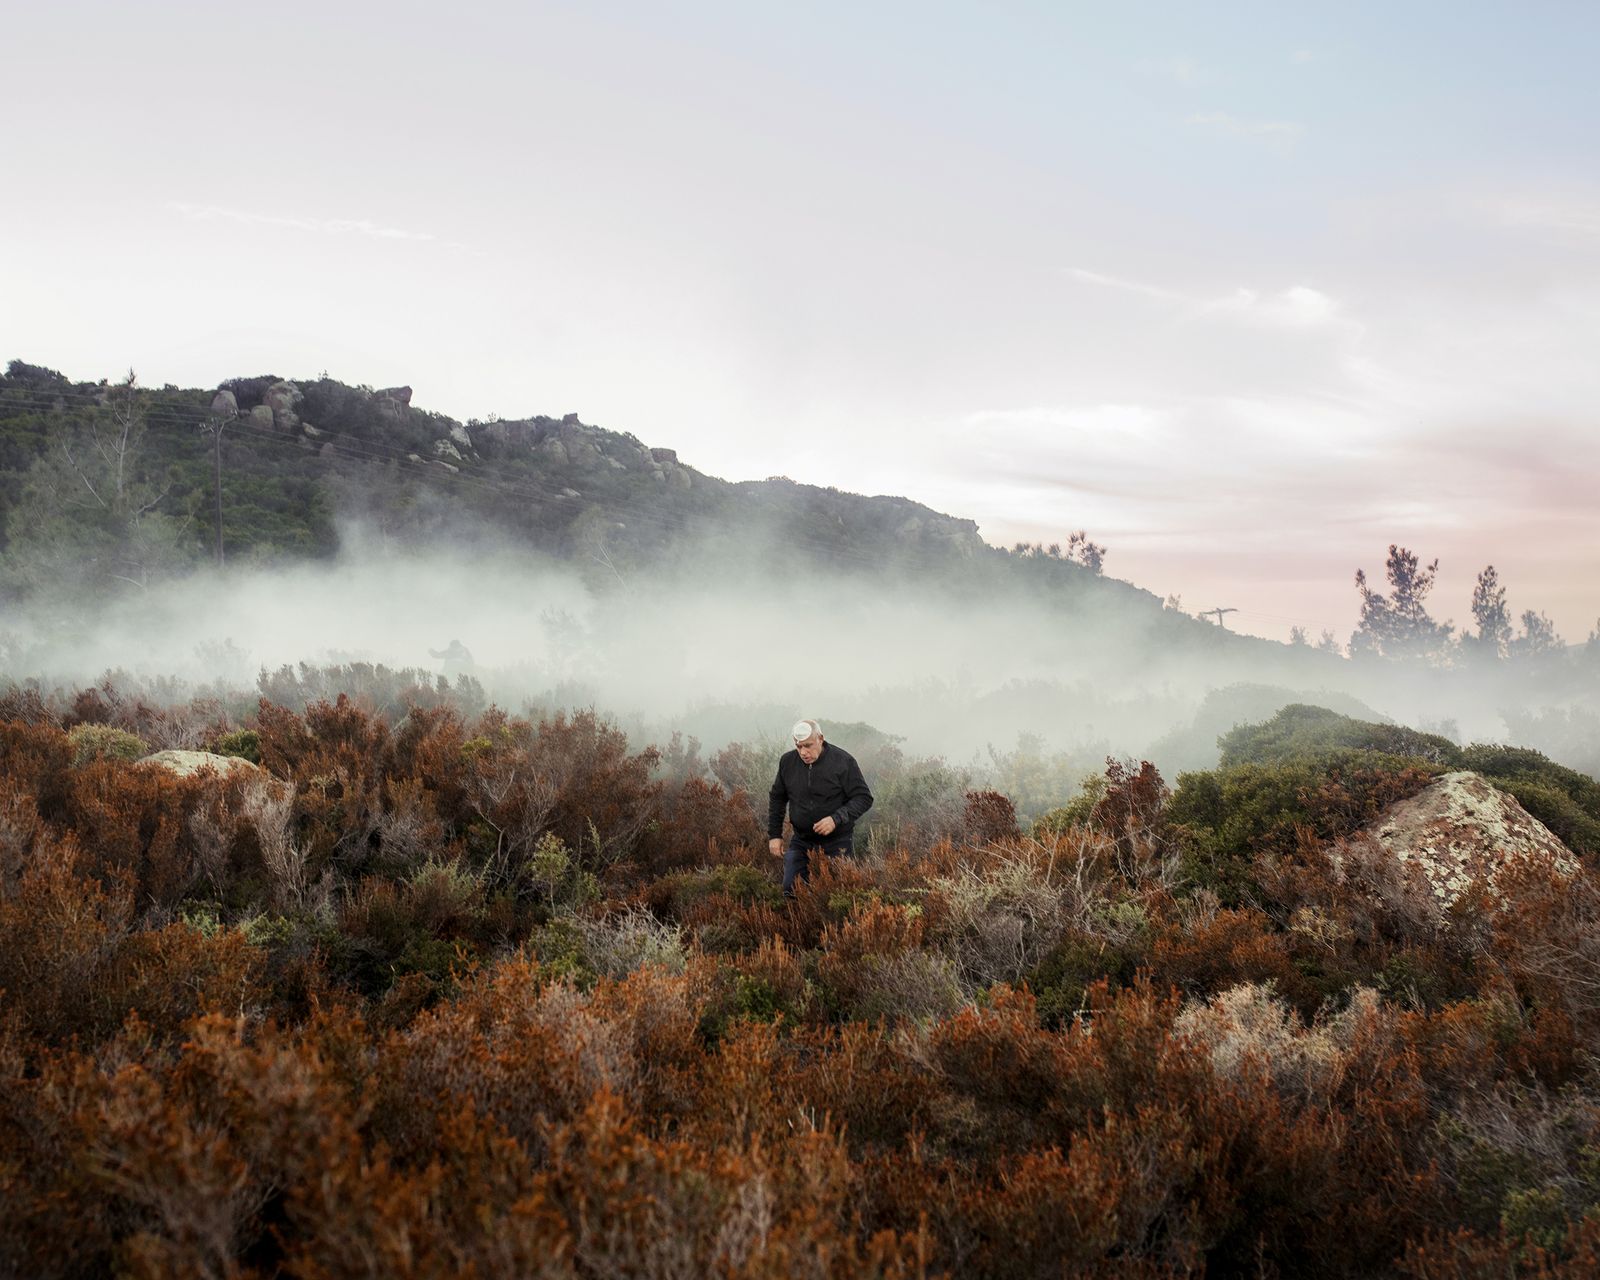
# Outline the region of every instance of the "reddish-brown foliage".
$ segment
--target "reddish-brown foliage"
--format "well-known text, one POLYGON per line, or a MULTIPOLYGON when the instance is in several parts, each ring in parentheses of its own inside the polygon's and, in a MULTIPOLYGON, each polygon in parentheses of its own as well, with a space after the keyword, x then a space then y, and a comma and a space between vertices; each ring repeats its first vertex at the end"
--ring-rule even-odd
MULTIPOLYGON (((257 712, 264 774, 182 777, 118 759, 77 763, 57 712, 13 695, 0 708, 0 1275, 882 1276, 1237 1275, 1579 1276, 1596 1267, 1600 893, 1590 872, 1527 864, 1449 908, 1349 829, 1414 779, 1331 775, 1305 800, 1313 821, 1250 846, 1252 896, 1229 907, 1173 872, 1158 772, 1115 765, 1090 827, 1036 842, 1017 836, 1002 796, 972 793, 964 842, 913 843, 879 859, 820 861, 787 903, 743 795, 703 781, 681 747, 666 781, 651 781, 656 759, 589 712, 532 723, 492 711, 472 719, 436 700, 390 721, 347 698, 257 712)), ((104 690, 79 698, 67 719, 173 734, 194 721, 104 690)))
POLYGON ((962 828, 968 841, 981 845, 1012 838, 1019 834, 1015 806, 1009 797, 992 790, 965 792, 962 828))

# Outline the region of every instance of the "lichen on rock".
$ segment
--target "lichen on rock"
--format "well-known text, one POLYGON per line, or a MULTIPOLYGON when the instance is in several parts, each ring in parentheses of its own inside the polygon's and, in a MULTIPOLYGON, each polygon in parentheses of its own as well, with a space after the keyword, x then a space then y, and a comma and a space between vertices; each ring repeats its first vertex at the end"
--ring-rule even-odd
POLYGON ((1564 875, 1577 871, 1577 860, 1566 846, 1513 797, 1499 790, 1480 774, 1462 770, 1441 775, 1420 793, 1389 807, 1369 829, 1370 836, 1403 862, 1417 862, 1440 904, 1448 907, 1477 880, 1492 887, 1501 872, 1514 862, 1526 859, 1548 860, 1564 875))

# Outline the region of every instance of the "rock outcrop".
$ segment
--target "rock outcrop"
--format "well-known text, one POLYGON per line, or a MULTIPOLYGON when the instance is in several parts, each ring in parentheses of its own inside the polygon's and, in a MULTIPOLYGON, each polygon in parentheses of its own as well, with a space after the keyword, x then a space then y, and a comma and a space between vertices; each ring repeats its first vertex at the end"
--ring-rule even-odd
POLYGON ((407 416, 413 393, 411 386, 401 386, 379 390, 374 393, 373 401, 380 414, 391 421, 399 421, 407 416))
POLYGON ((303 393, 293 382, 281 381, 270 386, 263 392, 262 401, 276 415, 281 413, 297 411, 303 399, 303 393))
POLYGON ((1419 866, 1441 908, 1450 906, 1476 879, 1493 886, 1502 870, 1522 859, 1549 860, 1567 875, 1578 869, 1574 855, 1552 832, 1524 809, 1515 798, 1499 790, 1478 773, 1459 771, 1442 775, 1416 795, 1389 807, 1367 833, 1402 862, 1419 866))
POLYGON ((301 425, 298 410, 304 399, 304 394, 295 383, 287 381, 279 381, 266 388, 262 394, 262 404, 257 408, 265 408, 271 416, 271 425, 281 431, 294 431, 301 425))
POLYGON ((271 778, 263 769, 242 757, 221 755, 212 752, 168 749, 143 757, 138 763, 162 767, 182 777, 191 776, 205 769, 213 770, 223 777, 238 771, 258 775, 264 778, 271 778))

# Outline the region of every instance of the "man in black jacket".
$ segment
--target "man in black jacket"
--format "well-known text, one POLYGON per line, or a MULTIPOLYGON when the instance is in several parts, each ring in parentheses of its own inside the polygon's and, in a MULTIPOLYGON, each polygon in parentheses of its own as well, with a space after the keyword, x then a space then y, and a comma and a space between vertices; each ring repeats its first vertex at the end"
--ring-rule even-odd
POLYGON ((781 756, 769 797, 768 837, 771 855, 784 858, 783 892, 793 898, 795 881, 809 879, 810 854, 819 851, 831 857, 853 854, 853 826, 874 802, 856 760, 845 750, 825 741, 819 722, 810 719, 797 722, 791 730, 796 748, 781 756), (786 846, 781 836, 786 805, 793 832, 786 846))

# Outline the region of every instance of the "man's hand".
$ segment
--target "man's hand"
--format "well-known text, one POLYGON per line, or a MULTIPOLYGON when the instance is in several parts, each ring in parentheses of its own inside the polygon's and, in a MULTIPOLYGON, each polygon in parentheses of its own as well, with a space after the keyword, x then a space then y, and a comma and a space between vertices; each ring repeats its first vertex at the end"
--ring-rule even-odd
POLYGON ((836 825, 831 815, 825 817, 813 825, 813 829, 815 833, 821 836, 826 837, 832 834, 836 829, 836 825))
POLYGON ((772 856, 777 857, 782 857, 784 852, 784 841, 780 838, 774 838, 769 840, 769 850, 772 856))

